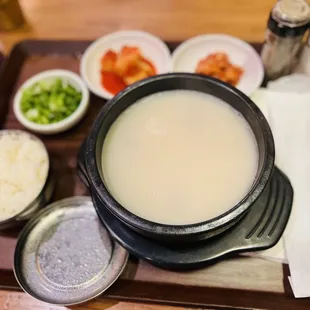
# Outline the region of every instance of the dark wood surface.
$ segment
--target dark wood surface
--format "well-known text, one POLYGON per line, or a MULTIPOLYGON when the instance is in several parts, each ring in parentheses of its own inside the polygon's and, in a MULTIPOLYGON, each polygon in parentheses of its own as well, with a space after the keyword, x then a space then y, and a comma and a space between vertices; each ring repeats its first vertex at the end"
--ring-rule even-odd
MULTIPOLYGON (((259 258, 237 257, 196 271, 184 272, 175 272, 163 270, 150 265, 145 262, 131 259, 120 278, 103 296, 117 299, 150 302, 150 301, 174 305, 205 306, 212 308, 220 308, 243 309, 247 308, 264 309, 310 309, 310 300, 306 299, 300 300, 294 299, 287 280, 288 271, 281 264, 264 260, 259 258)), ((0 78, 0 124, 1 128, 22 129, 21 125, 17 122, 12 110, 12 99, 17 88, 29 77, 44 70, 56 68, 68 69, 77 72, 79 71, 79 57, 89 43, 88 41, 28 41, 20 44, 14 49, 8 63, 2 67, 2 74, 0 78)), ((88 195, 87 190, 76 174, 76 155, 81 143, 90 129, 94 120, 105 101, 92 95, 88 114, 76 127, 65 133, 48 137, 40 136, 47 147, 56 176, 57 182, 53 200, 57 200, 75 195, 88 195)), ((12 261, 19 228, 0 232, 0 287, 8 289, 19 289, 14 277, 12 269, 12 261)))

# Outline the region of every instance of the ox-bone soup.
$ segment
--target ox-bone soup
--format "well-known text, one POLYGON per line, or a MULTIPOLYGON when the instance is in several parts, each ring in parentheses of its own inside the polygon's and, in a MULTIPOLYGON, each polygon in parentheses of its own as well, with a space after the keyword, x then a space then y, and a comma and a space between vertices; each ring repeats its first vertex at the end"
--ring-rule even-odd
POLYGON ((247 194, 253 183, 258 169, 258 152, 256 140, 248 123, 238 112, 225 102, 208 94, 187 90, 173 90, 150 95, 139 100, 124 111, 115 121, 110 128, 104 141, 102 153, 102 167, 105 184, 113 197, 126 209, 138 216, 157 223, 175 225, 193 224, 211 219, 224 213, 236 205, 247 194))

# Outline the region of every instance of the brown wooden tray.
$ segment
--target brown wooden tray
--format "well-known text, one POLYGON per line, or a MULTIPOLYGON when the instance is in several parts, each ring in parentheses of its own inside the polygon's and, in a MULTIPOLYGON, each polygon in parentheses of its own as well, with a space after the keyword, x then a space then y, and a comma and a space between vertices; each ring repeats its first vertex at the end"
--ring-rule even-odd
MULTIPOLYGON (((179 305, 206 306, 214 308, 249 309, 277 309, 286 310, 310 308, 310 300, 306 299, 298 300, 294 298, 287 279, 288 271, 286 266, 258 258, 239 257, 233 259, 229 259, 203 269, 187 272, 171 272, 160 269, 132 258, 120 278, 103 296, 108 297, 128 300, 147 301, 179 305)), ((15 46, 3 67, 0 76, 0 128, 18 129, 23 127, 17 122, 12 110, 12 99, 17 88, 29 77, 43 70, 58 68, 67 69, 79 72, 79 57, 90 43, 89 41, 43 41, 24 41, 15 46)), ((49 137, 41 136, 48 149, 57 179, 53 201, 75 195, 87 195, 88 191, 76 174, 76 158, 79 147, 89 130, 100 108, 104 105, 105 101, 92 95, 89 112, 82 122, 66 133, 49 137)), ((19 289, 12 270, 13 255, 17 236, 20 229, 14 229, 0 233, 0 288, 19 289)), ((172 50, 177 44, 170 42, 169 46, 172 50)), ((259 49, 259 44, 254 46, 259 49)))

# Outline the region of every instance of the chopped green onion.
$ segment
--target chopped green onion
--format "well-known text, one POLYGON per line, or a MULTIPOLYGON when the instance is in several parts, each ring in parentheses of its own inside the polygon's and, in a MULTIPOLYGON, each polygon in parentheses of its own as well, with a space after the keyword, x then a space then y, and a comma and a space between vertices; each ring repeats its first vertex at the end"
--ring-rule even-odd
POLYGON ((74 87, 60 79, 56 79, 54 82, 50 83, 43 81, 36 83, 23 91, 21 101, 21 110, 25 117, 32 122, 40 124, 52 124, 61 121, 71 115, 78 107, 82 98, 81 92, 76 90, 74 87))

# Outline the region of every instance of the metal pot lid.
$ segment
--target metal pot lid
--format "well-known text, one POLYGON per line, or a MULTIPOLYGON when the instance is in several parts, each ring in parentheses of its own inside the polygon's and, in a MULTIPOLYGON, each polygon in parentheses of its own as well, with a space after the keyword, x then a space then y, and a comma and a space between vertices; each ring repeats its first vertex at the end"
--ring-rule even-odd
POLYGON ((62 305, 70 305, 84 302, 97 296, 111 286, 119 276, 125 267, 128 257, 127 251, 112 240, 108 232, 99 220, 90 197, 71 197, 51 204, 29 221, 20 234, 15 250, 14 261, 14 271, 16 279, 25 292, 42 301, 53 304, 62 305))

